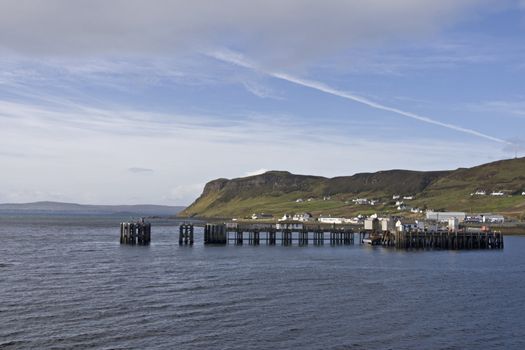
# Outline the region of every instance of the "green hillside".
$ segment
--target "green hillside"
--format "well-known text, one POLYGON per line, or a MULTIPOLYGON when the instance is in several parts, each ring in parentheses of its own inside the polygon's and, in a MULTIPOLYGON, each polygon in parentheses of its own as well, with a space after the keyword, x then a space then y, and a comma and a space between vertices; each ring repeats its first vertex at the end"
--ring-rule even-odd
POLYGON ((244 217, 256 213, 268 213, 279 217, 285 213, 310 212, 316 215, 343 215, 348 216, 360 213, 364 214, 376 212, 398 213, 392 195, 414 196, 414 200, 405 200, 406 206, 439 210, 459 210, 471 212, 495 212, 518 216, 525 215, 525 196, 520 195, 525 189, 525 158, 511 159, 499 161, 467 169, 459 169, 452 171, 423 172, 404 170, 392 170, 373 173, 363 173, 345 177, 327 178, 315 176, 296 175, 282 171, 273 171, 259 175, 229 180, 220 179, 209 182, 200 197, 180 214, 180 216, 221 217, 244 217), (357 198, 378 199, 377 205, 358 205, 351 201, 357 198), (479 189, 489 193, 495 191, 503 191, 505 196, 470 196, 479 189))

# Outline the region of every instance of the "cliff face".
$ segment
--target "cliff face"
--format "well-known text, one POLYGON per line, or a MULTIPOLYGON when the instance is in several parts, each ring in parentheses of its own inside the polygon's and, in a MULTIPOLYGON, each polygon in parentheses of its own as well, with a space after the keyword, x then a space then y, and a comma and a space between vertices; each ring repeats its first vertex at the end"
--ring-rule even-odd
POLYGON ((262 195, 279 195, 294 192, 315 192, 319 186, 323 186, 326 180, 324 177, 294 175, 288 172, 271 171, 260 175, 236 179, 226 182, 223 187, 218 191, 221 193, 220 199, 224 202, 237 198, 247 198, 262 195))
POLYGON ((222 178, 218 179, 208 182, 205 186, 202 194, 201 197, 210 195, 211 194, 216 193, 222 190, 230 180, 222 178))
POLYGON ((353 193, 357 194, 361 193, 382 194, 413 194, 418 193, 424 190, 431 184, 438 179, 451 173, 447 171, 423 172, 403 170, 391 170, 389 171, 382 171, 374 173, 363 173, 345 177, 339 177, 329 180, 329 185, 328 190, 330 194, 347 193, 353 193))
POLYGON ((179 216, 224 217, 238 217, 263 212, 273 214, 277 216, 289 212, 309 211, 318 214, 348 215, 368 210, 389 211, 393 210, 392 195, 415 196, 415 200, 405 204, 417 207, 427 207, 436 209, 493 211, 500 212, 519 212, 525 210, 525 196, 521 196, 521 192, 525 190, 525 157, 486 164, 468 169, 460 169, 452 171, 438 171, 426 172, 403 170, 392 170, 373 173, 362 173, 351 176, 328 178, 316 176, 295 175, 284 171, 272 171, 259 175, 234 179, 217 179, 206 184, 202 194, 196 201, 182 212, 179 216), (379 204, 372 208, 354 205, 350 200, 359 197, 379 199, 379 204), (503 191, 510 196, 499 198, 488 196, 481 198, 469 195, 479 189, 487 191, 503 191))

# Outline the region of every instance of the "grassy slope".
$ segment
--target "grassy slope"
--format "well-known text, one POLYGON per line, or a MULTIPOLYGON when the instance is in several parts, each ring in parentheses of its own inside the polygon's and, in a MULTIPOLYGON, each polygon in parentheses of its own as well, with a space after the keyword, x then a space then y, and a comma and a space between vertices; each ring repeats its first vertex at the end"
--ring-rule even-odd
POLYGON ((525 215, 525 197, 520 195, 525 188, 525 158, 512 160, 500 161, 468 169, 461 169, 451 172, 436 172, 426 173, 395 170, 370 174, 358 174, 351 177, 342 177, 332 179, 298 176, 283 172, 275 172, 254 177, 224 181, 220 187, 206 190, 200 198, 183 212, 181 216, 232 217, 242 217, 261 212, 270 213, 280 217, 283 213, 310 212, 316 215, 351 215, 378 212, 396 213, 391 197, 393 193, 417 195, 415 200, 406 202, 409 206, 435 209, 480 212, 497 212, 517 216, 525 215), (374 207, 345 204, 348 200, 359 197, 374 198, 381 199, 382 204, 374 207), (490 191, 503 190, 516 195, 499 197, 486 196, 480 197, 469 195, 479 189, 490 191), (323 195, 331 195, 333 199, 326 201, 322 200, 323 195), (300 203, 294 202, 299 198, 303 198, 306 202, 300 203), (305 200, 310 197, 316 198, 309 203, 305 200))
POLYGON ((525 197, 520 195, 525 189, 525 157, 519 159, 500 161, 468 169, 459 169, 437 181, 424 191, 415 203, 420 206, 426 205, 435 209, 457 210, 477 212, 499 212, 514 215, 521 215, 525 209, 525 197), (488 193, 494 191, 503 191, 514 196, 495 197, 491 196, 470 196, 470 194, 478 190, 484 190, 488 193))

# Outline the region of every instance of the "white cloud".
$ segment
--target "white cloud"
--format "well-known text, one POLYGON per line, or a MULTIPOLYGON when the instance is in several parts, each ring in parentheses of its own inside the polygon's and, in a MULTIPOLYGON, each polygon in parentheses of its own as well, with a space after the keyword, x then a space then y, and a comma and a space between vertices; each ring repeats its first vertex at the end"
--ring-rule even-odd
POLYGON ((344 50, 353 45, 367 45, 372 42, 382 42, 402 37, 418 37, 433 32, 462 17, 501 2, 492 0, 370 0, 366 1, 326 0, 267 0, 261 1, 227 0, 220 1, 206 0, 111 0, 3 0, 0 4, 0 47, 22 53, 41 53, 54 55, 103 54, 181 53, 209 46, 242 47, 244 52, 259 58, 261 62, 275 62, 292 64, 322 56, 329 52, 344 50))
MULTIPOLYGON (((481 0, 376 0, 362 1, 328 0, 205 1, 201 0, 2 0, 0 5, 0 159, 4 167, 17 170, 3 173, 0 201, 54 200, 96 203, 139 203, 190 204, 208 180, 219 177, 237 177, 248 169, 260 169, 245 175, 278 168, 298 173, 332 176, 399 167, 419 169, 434 169, 473 165, 500 156, 500 151, 483 143, 442 141, 425 135, 399 141, 384 136, 394 124, 384 120, 373 132, 377 139, 369 139, 371 128, 363 127, 364 119, 332 122, 327 115, 319 115, 314 126, 312 116, 302 118, 277 112, 219 111, 216 116, 200 109, 189 109, 194 113, 168 112, 173 106, 160 105, 157 111, 148 110, 147 98, 129 101, 147 88, 182 82, 199 91, 200 85, 239 85, 260 98, 282 98, 269 77, 258 74, 241 75, 236 68, 193 53, 220 47, 235 48, 258 61, 262 67, 291 72, 334 53, 377 47, 377 43, 425 37, 458 20, 501 1, 481 0), (122 91, 127 98, 126 106, 116 105, 122 91)), ((461 54, 430 58, 420 64, 426 67, 453 61, 471 62, 491 57, 461 54)), ((311 81, 295 79, 296 74, 275 76, 301 85, 348 98, 346 93, 311 81)), ((387 110, 392 109, 352 94, 352 99, 387 110)), ((405 68, 413 64, 393 56, 393 63, 405 68)))
POLYGON ((94 108, 73 105, 66 111, 44 106, 2 101, 0 105, 0 124, 0 159, 4 167, 17 170, 2 173, 2 191, 0 201, 30 202, 36 199, 110 204, 127 203, 151 203, 187 205, 197 197, 207 181, 221 177, 235 178, 249 169, 257 169, 257 173, 267 169, 282 169, 297 173, 327 176, 348 175, 357 172, 403 167, 415 169, 443 169, 482 163, 479 154, 494 158, 502 155, 499 150, 484 144, 467 143, 413 138, 399 141, 383 138, 370 140, 365 133, 355 133, 349 137, 350 124, 309 125, 281 115, 256 115, 243 120, 221 123, 212 116, 185 115, 150 113, 122 108, 94 108), (156 171, 148 173, 148 181, 128 170, 130 162, 156 171), (13 158, 13 152, 26 156, 13 158))

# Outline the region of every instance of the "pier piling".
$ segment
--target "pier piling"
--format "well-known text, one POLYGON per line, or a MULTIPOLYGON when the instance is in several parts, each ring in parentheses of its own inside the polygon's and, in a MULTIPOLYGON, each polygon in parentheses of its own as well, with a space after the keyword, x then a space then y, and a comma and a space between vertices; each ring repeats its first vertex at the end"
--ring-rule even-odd
POLYGON ((193 245, 194 241, 194 227, 192 224, 188 224, 184 223, 179 226, 179 245, 193 245))
POLYGON ((144 222, 144 219, 137 222, 120 222, 120 244, 137 245, 149 245, 151 241, 151 224, 148 222, 144 222))

